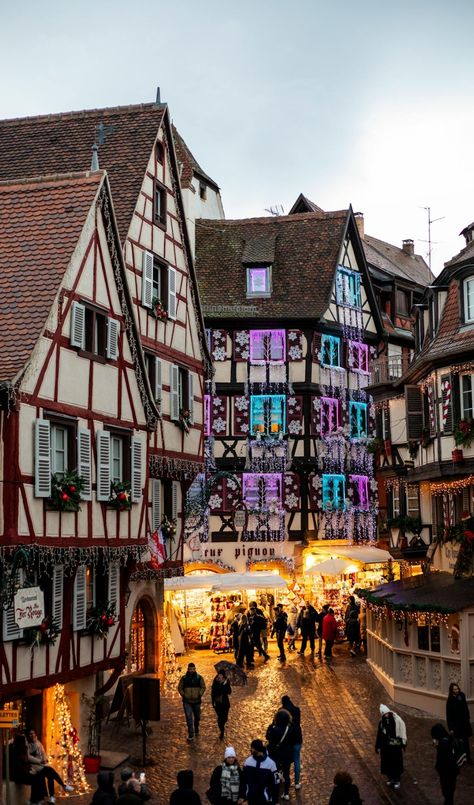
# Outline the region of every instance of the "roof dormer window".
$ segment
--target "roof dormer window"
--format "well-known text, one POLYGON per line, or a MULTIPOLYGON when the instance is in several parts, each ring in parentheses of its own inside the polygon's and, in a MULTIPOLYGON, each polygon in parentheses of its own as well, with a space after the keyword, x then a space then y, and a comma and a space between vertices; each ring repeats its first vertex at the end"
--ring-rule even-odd
POLYGON ((464 323, 474 323, 474 277, 469 277, 464 280, 463 287, 464 315, 464 323))
POLYGON ((271 265, 257 267, 253 266, 246 268, 247 284, 247 297, 269 297, 271 294, 271 265))

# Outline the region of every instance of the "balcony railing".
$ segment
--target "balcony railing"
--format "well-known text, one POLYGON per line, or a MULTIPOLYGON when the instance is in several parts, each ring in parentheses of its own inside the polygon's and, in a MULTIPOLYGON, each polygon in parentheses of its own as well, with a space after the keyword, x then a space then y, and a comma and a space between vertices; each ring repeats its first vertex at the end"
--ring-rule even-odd
POLYGON ((371 362, 369 369, 370 371, 370 385, 375 385, 385 383, 389 383, 399 379, 408 369, 410 361, 408 356, 401 356, 389 357, 385 356, 371 362))

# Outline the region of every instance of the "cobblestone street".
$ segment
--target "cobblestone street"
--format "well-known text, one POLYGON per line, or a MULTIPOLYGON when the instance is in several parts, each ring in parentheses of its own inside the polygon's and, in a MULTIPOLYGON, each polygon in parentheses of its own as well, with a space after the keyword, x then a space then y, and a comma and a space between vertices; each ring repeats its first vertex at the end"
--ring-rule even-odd
MULTIPOLYGON (((149 752, 156 760, 156 765, 147 768, 147 778, 157 802, 166 804, 175 784, 175 776, 178 769, 193 768, 195 776, 195 786, 204 804, 211 771, 222 758, 225 745, 235 746, 240 762, 248 755, 249 741, 263 736, 282 695, 286 693, 301 707, 304 742, 302 754, 302 789, 297 793, 292 785, 290 798, 301 805, 315 805, 328 802, 335 770, 349 770, 359 787, 365 805, 384 803, 402 803, 407 805, 442 802, 434 766, 435 752, 428 732, 434 721, 401 707, 395 708, 407 723, 408 747, 405 757, 405 770, 400 791, 389 790, 379 771, 379 756, 375 754, 374 743, 380 703, 391 704, 379 683, 374 678, 363 658, 350 658, 346 644, 336 648, 331 665, 309 656, 290 655, 284 667, 276 661, 276 647, 272 642, 270 652, 273 658, 265 667, 258 658, 255 670, 250 672, 247 686, 233 688, 231 709, 224 742, 219 741, 214 712, 210 703, 210 685, 215 672, 213 666, 221 657, 209 652, 195 652, 180 659, 183 667, 192 659, 206 680, 207 689, 204 701, 200 734, 193 745, 187 744, 184 716, 179 696, 165 695, 162 699, 161 721, 153 726, 153 733, 149 740, 149 752)), ((135 758, 141 756, 140 736, 126 726, 114 729, 110 723, 104 730, 103 749, 124 750, 135 758)), ((458 779, 456 805, 470 805, 474 800, 474 767, 464 767, 458 779)))

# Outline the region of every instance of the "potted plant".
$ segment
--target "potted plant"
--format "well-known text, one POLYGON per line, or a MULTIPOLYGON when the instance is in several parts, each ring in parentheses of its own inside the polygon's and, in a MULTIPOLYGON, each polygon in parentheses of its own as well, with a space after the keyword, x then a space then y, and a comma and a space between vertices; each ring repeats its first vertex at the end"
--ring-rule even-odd
POLYGON ((155 316, 158 320, 163 321, 167 321, 169 317, 168 312, 165 307, 162 301, 157 297, 153 297, 152 302, 152 308, 155 316))
POLYGON ((465 418, 458 421, 454 430, 454 439, 456 446, 460 445, 463 447, 470 447, 474 439, 474 420, 465 418))
POLYGON ((106 698, 102 696, 87 696, 82 693, 81 702, 86 706, 85 720, 84 725, 87 730, 88 735, 87 744, 87 752, 83 757, 83 763, 86 774, 95 774, 99 773, 101 760, 100 751, 101 726, 103 714, 103 706, 106 698))

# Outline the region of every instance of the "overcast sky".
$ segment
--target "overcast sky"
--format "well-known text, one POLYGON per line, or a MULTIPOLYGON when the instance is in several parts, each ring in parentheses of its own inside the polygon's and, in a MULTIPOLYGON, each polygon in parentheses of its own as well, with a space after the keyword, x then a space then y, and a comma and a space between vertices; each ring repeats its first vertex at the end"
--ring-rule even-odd
POLYGON ((287 213, 300 191, 326 209, 352 208, 364 212, 366 232, 399 245, 403 238, 414 237, 417 252, 427 254, 427 214, 423 207, 430 206, 432 219, 444 217, 432 226, 432 269, 438 274, 444 262, 464 246, 458 232, 474 219, 474 152, 473 56, 474 2, 470 0, 334 0, 325 3, 320 0, 132 0, 4 0, 0 16, 1 117, 11 117, 153 101, 158 84, 175 122, 203 169, 220 185, 227 217, 265 215, 265 208, 281 204, 287 213))

